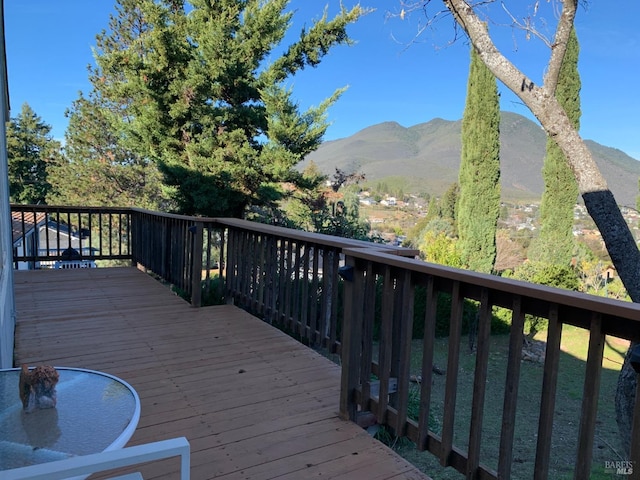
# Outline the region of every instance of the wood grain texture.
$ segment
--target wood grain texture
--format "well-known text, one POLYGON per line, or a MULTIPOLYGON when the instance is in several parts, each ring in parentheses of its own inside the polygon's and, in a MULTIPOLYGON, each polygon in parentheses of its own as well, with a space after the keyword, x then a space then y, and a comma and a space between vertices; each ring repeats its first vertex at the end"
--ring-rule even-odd
MULTIPOLYGON (((341 420, 338 415, 340 367, 262 321, 231 305, 194 308, 149 276, 133 268, 88 269, 15 272, 15 292, 17 308, 15 363, 40 364, 96 369, 121 377, 136 389, 141 398, 142 415, 131 445, 184 435, 191 442, 192 479, 303 479, 308 478, 423 479, 428 477, 371 437, 354 423, 341 420)), ((172 479, 178 477, 178 460, 172 459, 139 467, 145 479, 172 479)))

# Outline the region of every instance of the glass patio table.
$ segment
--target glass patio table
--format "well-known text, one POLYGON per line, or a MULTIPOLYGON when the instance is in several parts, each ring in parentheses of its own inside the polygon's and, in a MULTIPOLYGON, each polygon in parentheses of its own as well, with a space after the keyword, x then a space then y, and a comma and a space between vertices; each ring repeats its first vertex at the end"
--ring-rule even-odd
POLYGON ((24 413, 18 390, 20 369, 0 370, 0 471, 63 459, 68 457, 95 453, 122 448, 131 437, 137 426, 140 415, 140 403, 138 395, 128 383, 114 376, 97 371, 73 368, 56 367, 60 377, 57 386, 57 404, 55 408, 36 410, 31 413, 24 413))

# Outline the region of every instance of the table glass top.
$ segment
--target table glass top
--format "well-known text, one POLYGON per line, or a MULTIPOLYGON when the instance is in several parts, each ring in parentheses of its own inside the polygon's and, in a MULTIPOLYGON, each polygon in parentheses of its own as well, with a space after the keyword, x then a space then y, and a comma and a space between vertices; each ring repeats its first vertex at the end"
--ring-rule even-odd
POLYGON ((88 370, 57 368, 60 375, 57 387, 57 404, 55 408, 38 410, 28 413, 24 413, 18 392, 19 370, 0 370, 0 470, 4 470, 61 459, 66 457, 100 452, 109 449, 122 447, 131 436, 139 419, 139 400, 134 390, 127 384, 111 376, 88 370))

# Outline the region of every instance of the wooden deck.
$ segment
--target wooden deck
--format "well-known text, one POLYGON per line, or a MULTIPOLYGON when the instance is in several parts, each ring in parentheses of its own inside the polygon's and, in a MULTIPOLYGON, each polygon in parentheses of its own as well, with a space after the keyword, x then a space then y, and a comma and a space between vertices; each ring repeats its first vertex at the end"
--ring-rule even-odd
MULTIPOLYGON (((139 425, 130 445, 184 435, 191 442, 192 479, 306 479, 316 477, 338 479, 418 479, 427 477, 354 424, 338 418, 340 367, 260 320, 233 306, 193 308, 152 278, 133 268, 106 268, 15 272, 15 292, 17 308, 15 363, 46 364, 94 369, 119 376, 131 384, 141 396, 142 412, 139 425)), ((144 479, 173 479, 178 477, 178 461, 174 459, 142 466, 144 479)))

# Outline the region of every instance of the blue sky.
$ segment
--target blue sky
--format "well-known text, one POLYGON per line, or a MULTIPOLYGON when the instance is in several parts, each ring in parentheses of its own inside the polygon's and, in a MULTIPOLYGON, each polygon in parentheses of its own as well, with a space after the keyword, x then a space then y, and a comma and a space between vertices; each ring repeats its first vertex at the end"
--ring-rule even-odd
MULTIPOLYGON (((401 12, 401 0, 360 0, 361 5, 377 9, 349 28, 350 36, 357 42, 355 46, 335 48, 317 68, 304 71, 289 81, 302 108, 317 104, 339 87, 349 86, 347 91, 329 113, 330 126, 324 139, 329 140, 348 136, 368 126, 385 121, 395 121, 407 127, 439 117, 449 120, 460 119, 464 108, 470 46, 462 38, 449 46, 453 33, 451 20, 446 18, 417 38, 415 34, 424 17, 416 12, 403 20, 387 15, 401 12)), ((114 0, 5 0, 5 19, 10 97, 13 115, 17 115, 23 102, 28 102, 38 115, 53 128, 52 135, 62 140, 67 123, 64 113, 81 91, 89 91, 86 66, 92 62, 92 48, 97 33, 108 26, 108 17, 114 10, 114 0)), ((640 160, 640 31, 635 24, 640 16, 640 3, 636 0, 617 0, 615 9, 604 0, 592 0, 587 10, 579 8, 576 26, 581 48, 579 67, 582 81, 582 105, 581 132, 583 137, 621 150, 640 160)), ((506 26, 492 25, 491 29, 504 53, 532 79, 542 81, 548 49, 539 41, 526 39, 506 26)), ((291 35, 297 36, 302 26, 319 17, 327 5, 331 16, 339 9, 340 0, 292 0, 289 7, 296 10, 291 35)), ((527 109, 500 84, 502 109, 530 116, 527 109)), ((528 5, 522 0, 510 0, 507 4, 528 5)), ((355 0, 342 0, 348 8, 355 0)))

